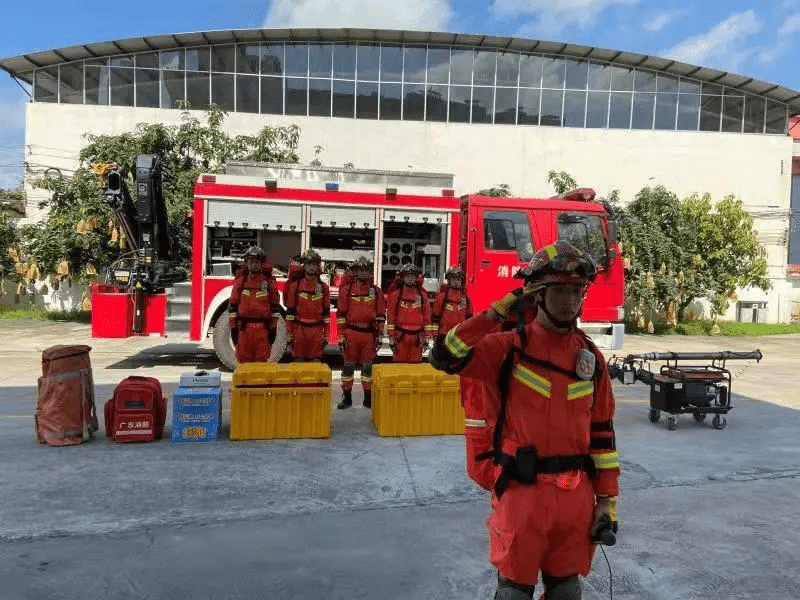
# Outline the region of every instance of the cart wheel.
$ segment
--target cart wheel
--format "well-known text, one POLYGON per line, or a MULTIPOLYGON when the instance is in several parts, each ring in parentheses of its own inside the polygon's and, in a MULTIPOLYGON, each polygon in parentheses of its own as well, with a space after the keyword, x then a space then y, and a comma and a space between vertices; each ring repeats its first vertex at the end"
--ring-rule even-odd
POLYGON ((700 423, 704 422, 706 417, 706 414, 701 412, 702 411, 695 411, 693 414, 695 421, 699 422, 700 423))
POLYGON ((677 429, 677 418, 674 416, 669 416, 667 422, 667 428, 671 431, 673 431, 677 429))
POLYGON ((660 411, 656 409, 650 409, 649 414, 649 418, 652 423, 656 423, 659 421, 660 417, 660 411))
POLYGON ((716 414, 712 421, 712 426, 716 429, 721 430, 725 428, 727 423, 726 418, 716 414))

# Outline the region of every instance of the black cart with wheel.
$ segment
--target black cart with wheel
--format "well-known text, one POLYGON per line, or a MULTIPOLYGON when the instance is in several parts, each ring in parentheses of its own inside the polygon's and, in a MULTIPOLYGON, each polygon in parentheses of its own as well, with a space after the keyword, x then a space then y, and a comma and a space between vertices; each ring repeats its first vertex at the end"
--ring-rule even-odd
POLYGON ((651 387, 649 418, 654 424, 660 420, 662 412, 667 413, 666 423, 669 430, 677 429, 677 414, 691 414, 698 423, 705 422, 707 415, 712 414, 711 426, 716 429, 724 429, 727 423, 725 416, 732 407, 730 402, 731 374, 725 367, 725 361, 732 359, 753 359, 760 362, 762 355, 759 349, 751 352, 677 353, 669 352, 629 355, 624 358, 613 357, 609 363, 609 374, 627 385, 639 380, 651 387), (651 361, 666 361, 657 374, 644 366, 651 361), (679 364, 680 361, 703 361, 710 361, 710 365, 679 364))

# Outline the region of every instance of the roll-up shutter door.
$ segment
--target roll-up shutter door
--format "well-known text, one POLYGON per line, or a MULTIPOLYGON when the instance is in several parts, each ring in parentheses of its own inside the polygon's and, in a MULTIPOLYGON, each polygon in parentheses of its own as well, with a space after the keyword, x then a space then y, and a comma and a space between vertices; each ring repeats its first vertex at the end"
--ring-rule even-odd
POLYGON ((238 228, 245 227, 260 229, 302 230, 302 206, 286 204, 265 204, 253 202, 228 202, 209 200, 207 225, 211 226, 230 227, 238 228))
POLYGON ((315 227, 356 228, 367 228, 374 229, 376 224, 375 210, 349 207, 312 206, 311 211, 310 226, 315 227))

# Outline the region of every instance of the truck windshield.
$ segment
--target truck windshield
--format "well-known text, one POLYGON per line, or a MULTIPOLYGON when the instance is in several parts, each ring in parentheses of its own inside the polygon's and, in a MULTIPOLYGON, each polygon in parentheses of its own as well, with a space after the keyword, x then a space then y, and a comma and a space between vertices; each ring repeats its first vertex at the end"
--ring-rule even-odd
POLYGON ((600 218, 599 216, 572 212, 560 214, 558 218, 558 227, 559 239, 567 241, 576 248, 590 254, 598 265, 608 266, 607 251, 600 218))
POLYGON ((528 261, 533 255, 533 249, 530 225, 526 214, 518 211, 486 211, 483 216, 484 243, 486 250, 507 251, 516 251, 520 261, 528 261))

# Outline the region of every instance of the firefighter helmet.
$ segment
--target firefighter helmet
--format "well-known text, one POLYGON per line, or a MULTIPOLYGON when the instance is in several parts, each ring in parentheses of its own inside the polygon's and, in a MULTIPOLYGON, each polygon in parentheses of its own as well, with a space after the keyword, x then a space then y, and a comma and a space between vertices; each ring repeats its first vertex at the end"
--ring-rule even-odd
POLYGON ((453 265, 447 269, 445 275, 445 279, 448 280, 453 277, 459 277, 463 280, 465 277, 465 270, 459 265, 453 265))
POLYGON ((594 259, 587 253, 581 252, 569 243, 563 240, 559 240, 536 251, 527 266, 519 270, 515 277, 522 279, 527 283, 546 285, 554 283, 564 283, 580 285, 588 285, 596 278, 596 267, 594 259))
POLYGON ((251 258, 255 258, 262 261, 265 259, 265 253, 260 247, 256 246, 250 246, 246 251, 243 256, 245 260, 251 258))
POLYGON ((416 265, 412 263, 408 263, 403 265, 399 270, 400 275, 411 274, 418 274, 419 271, 416 265))
POLYGON ((316 251, 312 249, 309 249, 302 253, 300 259, 303 264, 308 263, 321 263, 321 258, 320 254, 316 251))
POLYGON ((356 260, 352 263, 351 268, 354 271, 361 268, 368 269, 372 269, 372 262, 367 257, 362 255, 356 258, 356 260))

